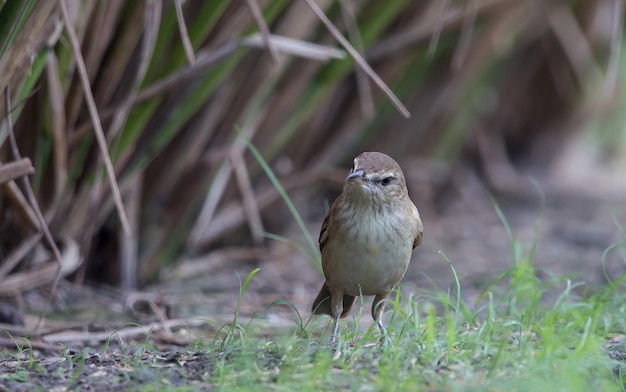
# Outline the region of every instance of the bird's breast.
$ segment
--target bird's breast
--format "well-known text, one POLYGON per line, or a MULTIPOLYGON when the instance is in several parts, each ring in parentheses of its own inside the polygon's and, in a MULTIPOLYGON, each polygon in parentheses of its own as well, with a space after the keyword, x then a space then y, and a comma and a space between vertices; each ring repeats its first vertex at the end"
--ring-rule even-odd
POLYGON ((397 209, 374 206, 364 211, 339 211, 334 221, 330 222, 329 230, 331 234, 322 252, 324 271, 330 287, 340 288, 343 292, 352 295, 375 295, 391 290, 403 276, 408 266, 412 251, 413 237, 411 237, 411 217, 406 215, 393 213, 397 209))

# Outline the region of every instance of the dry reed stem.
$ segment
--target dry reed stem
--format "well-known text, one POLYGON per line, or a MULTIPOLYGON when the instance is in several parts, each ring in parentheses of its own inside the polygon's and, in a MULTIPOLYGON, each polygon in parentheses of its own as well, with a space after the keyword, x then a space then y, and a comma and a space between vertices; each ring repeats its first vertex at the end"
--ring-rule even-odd
POLYGON ((157 96, 162 95, 176 88, 182 84, 199 77, 205 76, 206 71, 227 57, 240 47, 237 42, 229 42, 214 50, 202 50, 198 51, 194 64, 185 67, 171 74, 143 89, 138 95, 136 101, 138 103, 147 101, 157 96))
MULTIPOLYGON (((269 36, 269 40, 276 49, 281 53, 324 62, 334 59, 341 59, 345 58, 345 52, 339 49, 306 41, 273 34, 269 36)), ((254 34, 241 40, 240 45, 253 48, 265 48, 266 46, 262 38, 258 34, 254 34)))
POLYGON ((247 0, 248 6, 259 29, 263 41, 265 45, 271 56, 274 66, 280 66, 281 64, 277 49, 272 42, 270 38, 270 31, 263 17, 262 13, 258 4, 256 0, 247 0))
POLYGON ((0 184, 3 184, 21 177, 35 173, 31 161, 27 158, 23 158, 18 160, 2 164, 0 162, 0 184))
POLYGON ((605 81, 605 99, 609 100, 613 98, 617 89, 619 72, 619 65, 621 57, 622 40, 623 36, 624 10, 624 0, 614 0, 614 6, 611 30, 610 52, 605 81))
MULTIPOLYGON (((129 235, 120 237, 120 287, 124 290, 135 290, 138 282, 138 256, 139 250, 138 235, 137 230, 129 235)), ((143 173, 138 173, 138 175, 133 177, 129 185, 129 189, 125 193, 125 197, 128 215, 134 227, 139 227, 141 212, 141 205, 143 177, 143 173)))
POLYGON ((10 181, 3 186, 9 197, 15 206, 18 212, 21 216, 28 224, 32 228, 40 232, 40 227, 39 222, 35 213, 33 209, 29 204, 27 198, 20 189, 14 181, 10 181))
MULTIPOLYGON (((233 171, 233 166, 231 162, 226 160, 219 167, 215 175, 198 217, 190 233, 189 242, 192 248, 197 248, 202 241, 204 233, 209 226, 212 220, 216 210, 222 198, 229 180, 233 171)), ((237 154, 242 154, 246 147, 245 141, 239 137, 235 137, 231 146, 230 155, 237 154)), ((244 126, 242 131, 248 139, 252 139, 258 128, 258 122, 253 119, 251 123, 244 126)))
POLYGON ((33 332, 36 333, 55 294, 58 283, 61 278, 75 272, 81 263, 81 259, 77 243, 68 239, 65 242, 65 248, 61 257, 61 262, 48 262, 34 269, 24 272, 14 273, 4 279, 0 288, 0 295, 12 295, 36 288, 48 283, 52 282, 52 287, 49 297, 43 310, 40 314, 33 332))
POLYGON ((231 248, 222 248, 194 257, 182 257, 178 259, 176 263, 164 270, 161 276, 164 281, 173 280, 181 280, 190 279, 205 274, 209 274, 220 266, 225 265, 232 266, 245 261, 257 262, 261 262, 271 257, 267 247, 235 247, 231 248))
MULTIPOLYGON (((133 104, 144 103, 158 96, 166 94, 192 80, 205 76, 207 71, 241 47, 260 48, 266 48, 259 34, 254 34, 238 42, 229 42, 212 51, 202 50, 198 51, 195 63, 179 70, 151 84, 138 92, 133 104)), ((320 61, 328 61, 332 59, 341 59, 345 57, 345 52, 334 48, 296 39, 271 34, 269 38, 273 45, 282 53, 320 61)), ((70 138, 70 145, 77 144, 93 126, 93 121, 80 124, 70 138)), ((100 118, 108 121, 119 109, 118 107, 111 107, 103 109, 100 118)))
POLYGON ((68 152, 63 88, 60 78, 57 58, 54 51, 50 51, 46 65, 46 77, 51 114, 50 116, 52 121, 51 127, 52 131, 53 155, 53 163, 55 183, 54 195, 51 206, 47 212, 47 217, 52 216, 58 207, 67 182, 68 174, 68 152))
POLYGON ((583 90, 590 94, 591 87, 589 81, 593 82, 601 80, 601 72, 594 59, 592 47, 586 36, 571 10, 564 5, 560 4, 548 10, 548 18, 550 26, 564 51, 571 65, 579 84, 583 90))
MULTIPOLYGON (((207 246, 225 233, 236 228, 246 220, 246 215, 242 206, 238 201, 233 201, 223 206, 206 227, 203 231, 198 233, 194 246, 198 247, 207 246)), ((290 192, 298 188, 309 186, 322 178, 326 177, 327 171, 315 170, 314 171, 300 172, 285 178, 281 179, 281 184, 286 192, 290 192)), ((280 199, 280 195, 276 189, 270 184, 264 188, 255 192, 255 203, 258 209, 262 210, 272 203, 280 199)))
POLYGON ((174 320, 168 320, 161 322, 155 322, 140 326, 125 327, 111 332, 106 331, 102 332, 89 332, 65 331, 42 336, 43 341, 49 343, 62 343, 86 341, 94 341, 101 342, 114 339, 137 339, 148 335, 160 330, 169 330, 173 328, 190 327, 198 327, 208 324, 207 320, 197 319, 176 319, 174 320))
POLYGON ((333 23, 328 19, 324 13, 315 2, 314 0, 304 0, 339 43, 344 47, 353 58, 358 66, 362 68, 368 75, 385 94, 400 113, 406 118, 410 118, 410 113, 392 91, 363 58, 358 52, 343 36, 333 23))
MULTIPOLYGON (((37 321, 34 331, 37 331, 50 304, 55 294, 58 283, 61 276, 62 264, 61 255, 44 218, 30 183, 27 177, 23 176, 21 179, 28 198, 29 203, 35 214, 40 228, 43 233, 53 252, 54 256, 56 270, 53 283, 48 300, 37 321)), ((11 116, 11 100, 9 86, 4 89, 5 97, 6 120, 9 133, 9 142, 14 158, 18 160, 22 158, 18 147, 13 128, 11 116)), ((8 285, 8 278, 3 282, 2 289, 4 290, 8 285)))
POLYGON ((136 101, 139 93, 139 89, 144 79, 153 55, 160 25, 160 21, 162 10, 162 1, 149 1, 145 11, 143 32, 142 49, 139 55, 139 65, 135 74, 133 77, 133 81, 128 94, 122 99, 122 103, 113 112, 113 119, 107 133, 107 139, 112 140, 122 129, 132 108, 136 101))
MULTIPOLYGON (((114 331, 92 332, 66 331, 41 335, 41 341, 48 343, 66 343, 86 341, 96 341, 101 342, 116 339, 140 339, 159 331, 166 331, 172 329, 198 327, 220 325, 226 325, 232 323, 232 315, 214 315, 211 320, 207 319, 192 318, 186 319, 174 319, 161 322, 155 322, 139 326, 130 326, 121 328, 114 331)), ((268 329, 273 328, 288 328, 293 327, 293 321, 289 320, 273 320, 269 322, 259 319, 254 319, 255 323, 260 328, 268 329)), ((245 325, 251 322, 252 318, 239 315, 238 318, 240 324, 245 325)), ((215 326, 215 330, 219 329, 215 326)))
POLYGON ((262 244, 263 240, 263 235, 264 229, 259 208, 255 200, 253 187, 250 178, 243 156, 243 152, 232 151, 229 158, 232 164, 239 189, 241 193, 242 201, 248 224, 253 240, 256 245, 262 244))
MULTIPOLYGON (((368 121, 373 119, 375 115, 375 106, 370 83, 366 73, 361 68, 357 67, 355 69, 357 85, 362 113, 368 121)), ((363 53, 364 49, 358 24, 356 18, 352 0, 340 0, 339 2, 344 22, 350 38, 360 53, 363 53)))
POLYGON ((464 5, 463 20, 461 35, 451 62, 452 69, 459 71, 464 63, 465 58, 467 57, 468 51, 471 45, 472 38, 478 12, 478 4, 477 0, 470 0, 469 3, 464 5))
POLYGON ((0 337, 0 346, 5 347, 10 349, 14 349, 18 346, 27 347, 31 348, 35 350, 40 350, 48 352, 53 351, 62 351, 67 350, 67 346, 59 344, 51 344, 39 341, 31 338, 17 337, 8 338, 0 337))
MULTIPOLYGON (((149 66, 157 39, 162 10, 162 1, 149 1, 145 10, 143 35, 139 57, 139 63, 128 94, 124 97, 120 106, 114 111, 113 118, 108 130, 107 137, 110 141, 121 131, 137 98, 138 92, 149 66)), ((128 233, 120 238, 121 248, 121 287, 127 290, 134 289, 137 283, 138 249, 138 239, 136 233, 128 233)), ((140 212, 139 199, 141 195, 141 183, 142 175, 132 179, 131 189, 126 199, 130 199, 128 212, 134 227, 138 228, 140 212)))
POLYGON ((187 60, 190 65, 194 64, 195 58, 193 47, 189 36, 187 30, 186 24, 184 18, 182 7, 182 0, 174 0, 176 12, 177 21, 182 42, 184 50, 187 60))
POLYGON ((68 0, 59 0, 59 3, 65 26, 69 36, 71 45, 78 69, 79 75, 84 92, 88 109, 93 123, 95 135, 102 155, 117 210, 124 231, 128 236, 132 232, 122 201, 121 195, 117 183, 113 167, 108 150, 105 137, 91 89, 89 79, 82 56, 79 42, 71 24, 66 2, 68 0))
POLYGON ((21 244, 16 248, 11 251, 4 259, 0 267, 0 282, 2 282, 5 276, 7 276, 32 249, 39 242, 43 235, 40 231, 23 240, 21 244))
POLYGON ((439 0, 440 7, 439 16, 436 21, 435 25, 433 27, 431 37, 428 48, 428 54, 431 58, 433 56, 438 46, 444 24, 444 19, 450 0, 439 0))
MULTIPOLYGON (((397 33, 388 37, 381 37, 381 40, 367 50, 366 57, 369 61, 381 61, 393 53, 399 52, 406 49, 407 47, 417 45, 432 38, 433 31, 438 24, 442 32, 453 28, 464 22, 464 14, 463 10, 458 8, 448 8, 440 18, 427 20, 426 23, 417 24, 403 32, 397 33)), ((478 4, 478 15, 485 13, 498 6, 510 0, 485 0, 478 4)))

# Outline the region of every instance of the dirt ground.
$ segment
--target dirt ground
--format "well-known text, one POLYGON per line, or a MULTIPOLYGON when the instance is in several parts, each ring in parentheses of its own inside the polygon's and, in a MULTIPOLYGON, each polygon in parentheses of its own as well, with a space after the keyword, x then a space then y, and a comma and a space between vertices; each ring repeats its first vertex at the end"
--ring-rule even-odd
MULTIPOLYGON (((276 301, 289 301, 305 319, 309 317, 309 306, 322 282, 322 277, 309 260, 291 246, 275 241, 256 263, 213 257, 182 263, 162 276, 164 281, 140 293, 124 294, 112 289, 60 286, 57 300, 39 334, 28 336, 33 351, 15 352, 15 339, 3 335, 0 340, 4 351, 0 351, 0 391, 63 390, 76 388, 94 391, 128 390, 158 380, 172 385, 194 385, 198 388, 211 388, 201 383, 202 375, 211 368, 216 352, 190 351, 186 345, 198 337, 216 337, 216 326, 231 323, 237 304, 240 283, 253 268, 261 268, 252 280, 240 304, 240 323, 255 318, 268 335, 292 331, 296 328, 294 311, 286 306, 269 306, 276 301), (117 327, 119 332, 113 340, 106 340, 117 327), (141 342, 150 342, 147 349, 141 342)), ((624 248, 607 253, 603 263, 603 252, 612 244, 624 241, 620 224, 626 224, 626 204, 619 187, 595 186, 585 182, 568 183, 553 175, 545 178, 533 172, 545 196, 545 206, 542 212, 540 194, 528 179, 525 193, 495 197, 521 246, 521 255, 529 255, 536 233, 538 238, 535 260, 539 275, 567 276, 591 285, 606 283, 606 277, 614 279, 626 271, 624 248)), ((404 291, 412 292, 418 288, 446 290, 454 285, 452 269, 440 252, 449 259, 459 275, 463 297, 470 305, 498 273, 511 267, 513 261, 511 241, 489 195, 476 183, 470 180, 458 188, 442 210, 416 199, 425 225, 424 244, 414 252, 412 263, 402 283, 404 291)), ((316 236, 322 217, 308 221, 311 232, 316 236)), ((37 308, 43 305, 35 294, 23 300, 37 308)), ((21 335, 19 327, 3 326, 14 337, 21 335)), ((305 244, 295 225, 289 236, 305 244)), ((32 315, 26 319, 28 326, 36 323, 36 316, 32 315)), ((368 315, 363 322, 371 323, 368 315)))

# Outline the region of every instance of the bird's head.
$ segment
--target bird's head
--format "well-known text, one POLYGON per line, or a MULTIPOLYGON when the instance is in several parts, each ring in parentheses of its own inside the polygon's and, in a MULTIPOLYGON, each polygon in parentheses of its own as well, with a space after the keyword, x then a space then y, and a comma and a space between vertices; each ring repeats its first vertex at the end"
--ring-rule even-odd
POLYGON ((407 189, 404 175, 400 167, 396 161, 386 154, 378 152, 364 152, 355 158, 353 166, 349 174, 346 179, 344 190, 352 197, 368 200, 377 204, 391 203, 398 198, 404 197, 407 193, 407 189))

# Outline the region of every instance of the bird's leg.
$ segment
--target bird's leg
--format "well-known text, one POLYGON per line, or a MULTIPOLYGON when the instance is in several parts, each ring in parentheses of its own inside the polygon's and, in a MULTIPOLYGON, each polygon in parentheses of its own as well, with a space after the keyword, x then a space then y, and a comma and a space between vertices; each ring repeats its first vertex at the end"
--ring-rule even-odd
POLYGON ((338 313, 337 315, 333 316, 333 329, 332 333, 331 342, 333 345, 337 343, 338 327, 339 318, 338 313))
POLYGON ((376 295, 374 301, 372 305, 372 316, 376 323, 381 333, 381 344, 391 344, 391 340, 388 334, 386 329, 383 324, 381 318, 385 308, 385 300, 390 296, 390 292, 380 294, 376 295))
POLYGON ((331 293, 331 310, 333 321, 333 329, 331 341, 334 346, 337 342, 339 318, 343 311, 343 293, 331 293))
POLYGON ((392 343, 391 338, 390 338, 386 329, 380 320, 377 320, 376 322, 378 326, 381 333, 381 335, 380 342, 381 346, 387 345, 391 345, 392 343))

